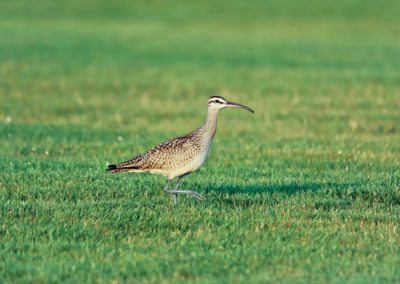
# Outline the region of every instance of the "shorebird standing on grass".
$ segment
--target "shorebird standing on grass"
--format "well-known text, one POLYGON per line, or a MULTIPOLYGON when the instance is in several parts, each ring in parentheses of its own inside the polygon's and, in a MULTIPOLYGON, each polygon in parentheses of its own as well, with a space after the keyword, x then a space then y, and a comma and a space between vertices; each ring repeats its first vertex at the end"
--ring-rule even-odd
POLYGON ((242 108, 253 113, 253 110, 241 104, 230 102, 220 96, 211 96, 208 101, 208 113, 206 122, 200 127, 185 136, 174 138, 158 145, 144 153, 133 158, 127 161, 116 164, 109 165, 107 169, 113 173, 126 172, 147 172, 159 174, 166 176, 168 180, 164 188, 165 192, 171 194, 174 204, 176 203, 178 194, 188 194, 199 200, 205 200, 205 198, 195 191, 183 190, 179 190, 180 185, 183 177, 197 170, 202 166, 206 159, 210 149, 211 143, 216 131, 218 113, 221 109, 230 107, 233 108, 242 108), (170 185, 175 178, 177 179, 175 187, 171 188, 170 185))

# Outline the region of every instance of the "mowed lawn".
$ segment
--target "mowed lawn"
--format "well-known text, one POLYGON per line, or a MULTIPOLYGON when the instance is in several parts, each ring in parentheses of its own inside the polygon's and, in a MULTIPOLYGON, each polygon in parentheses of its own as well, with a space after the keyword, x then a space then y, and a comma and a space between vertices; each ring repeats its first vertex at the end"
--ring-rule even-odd
POLYGON ((0 1, 0 283, 44 282, 147 283, 189 282, 212 283, 309 283, 399 283, 400 276, 400 1, 352 1, 196 1, 190 2, 168 1, 0 1), (127 159, 166 139, 187 133, 204 122, 208 96, 218 94, 256 109, 255 115, 235 108, 220 112, 218 129, 209 158, 200 171, 186 178, 182 187, 195 190, 208 197, 205 203, 182 196, 175 208, 163 190, 165 178, 148 174, 110 174, 105 171, 106 165, 127 159))

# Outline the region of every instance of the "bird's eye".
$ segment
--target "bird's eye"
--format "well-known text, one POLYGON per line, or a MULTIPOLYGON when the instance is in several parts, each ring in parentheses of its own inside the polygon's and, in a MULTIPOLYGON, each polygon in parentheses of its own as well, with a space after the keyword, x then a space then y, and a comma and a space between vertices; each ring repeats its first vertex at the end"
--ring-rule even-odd
POLYGON ((222 102, 218 100, 217 100, 214 102, 221 104, 222 102))

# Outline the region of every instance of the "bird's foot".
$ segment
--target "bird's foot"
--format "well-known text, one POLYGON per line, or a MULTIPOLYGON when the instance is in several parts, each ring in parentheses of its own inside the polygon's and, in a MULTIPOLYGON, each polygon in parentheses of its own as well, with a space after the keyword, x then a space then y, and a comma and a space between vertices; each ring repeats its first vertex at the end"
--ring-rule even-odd
POLYGON ((174 193, 171 193, 171 197, 173 205, 176 205, 177 204, 177 200, 178 194, 174 193))
POLYGON ((176 204, 177 195, 180 194, 186 194, 190 195, 195 198, 202 201, 206 200, 207 199, 198 193, 194 191, 184 190, 165 190, 165 192, 172 194, 172 196, 174 204, 176 204))
POLYGON ((205 197, 194 191, 188 191, 190 195, 191 195, 195 198, 202 201, 205 201, 206 199, 205 197))

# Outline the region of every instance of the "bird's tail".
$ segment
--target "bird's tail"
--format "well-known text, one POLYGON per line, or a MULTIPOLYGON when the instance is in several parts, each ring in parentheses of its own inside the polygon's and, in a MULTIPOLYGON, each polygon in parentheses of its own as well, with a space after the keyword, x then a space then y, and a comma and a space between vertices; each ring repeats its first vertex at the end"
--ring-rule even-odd
POLYGON ((132 171, 140 171, 140 168, 136 166, 125 166, 117 164, 107 165, 107 171, 111 171, 112 173, 116 173, 132 171))

